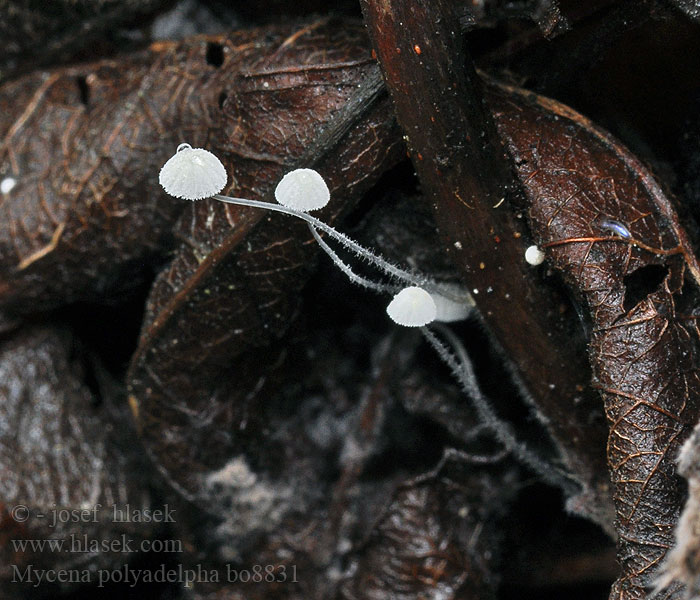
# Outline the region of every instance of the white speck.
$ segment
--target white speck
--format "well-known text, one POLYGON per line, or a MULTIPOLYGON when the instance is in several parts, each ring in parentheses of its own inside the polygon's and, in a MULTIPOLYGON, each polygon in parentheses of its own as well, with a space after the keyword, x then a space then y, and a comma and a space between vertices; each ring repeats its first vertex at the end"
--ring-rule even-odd
POLYGON ((455 243, 454 241, 454 247, 457 249, 461 250, 463 247, 461 242, 460 241, 456 241, 455 243))
POLYGON ((550 390, 554 390, 556 387, 556 385, 554 384, 549 384, 548 386, 550 390))
POLYGON ((15 186, 17 182, 13 177, 5 177, 0 183, 0 192, 3 194, 8 194, 15 186))
POLYGON ((330 199, 330 190, 322 177, 316 170, 303 168, 291 171, 284 176, 275 189, 275 197, 278 203, 284 206, 306 212, 322 208, 327 205, 330 199))
POLYGON ((400 325, 408 327, 421 327, 435 320, 437 313, 435 302, 429 293, 420 287, 413 286, 405 288, 396 294, 386 309, 387 313, 392 320, 400 325))
POLYGON ((473 294, 476 295, 478 295, 479 291, 477 288, 474 288, 473 290, 473 294))
POLYGON ((545 259, 545 253, 535 245, 531 245, 526 249, 525 254, 525 259, 528 264, 535 266, 542 264, 545 259))
POLYGON ((490 286, 486 289, 487 293, 491 293, 493 292, 493 288, 490 286))
POLYGON ((203 199, 213 196, 221 191, 227 183, 227 173, 221 161, 212 153, 204 149, 198 148, 194 149, 188 144, 184 143, 179 145, 175 154, 165 163, 160 172, 159 180, 160 184, 169 195, 179 198, 191 200, 203 199))
POLYGON ((267 89, 270 85, 268 81, 264 81, 266 82, 263 82, 263 87, 267 89))

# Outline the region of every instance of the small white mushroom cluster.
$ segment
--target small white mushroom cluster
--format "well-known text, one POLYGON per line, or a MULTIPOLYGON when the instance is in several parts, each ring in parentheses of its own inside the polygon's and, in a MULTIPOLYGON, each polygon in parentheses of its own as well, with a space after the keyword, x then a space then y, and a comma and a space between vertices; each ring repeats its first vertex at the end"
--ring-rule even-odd
MULTIPOLYGON (((160 170, 160 183, 167 193, 178 198, 196 200, 211 197, 222 202, 283 213, 305 221, 318 244, 351 281, 375 291, 392 293, 393 297, 386 310, 390 318, 399 325, 418 328, 452 372, 467 395, 472 401, 482 425, 493 432, 502 445, 551 484, 564 485, 550 464, 517 440, 508 424, 502 421, 481 392, 468 355, 459 339, 447 327, 436 325, 434 329, 441 332, 446 342, 441 341, 431 328, 426 327, 429 323, 458 321, 468 317, 474 305, 471 295, 459 286, 440 284, 417 274, 408 272, 392 264, 307 212, 325 207, 330 199, 330 192, 321 175, 312 169, 296 169, 285 175, 274 191, 277 203, 264 202, 220 195, 227 182, 227 175, 223 164, 209 151, 199 148, 194 149, 188 144, 180 144, 176 153, 160 170), (321 237, 319 232, 323 232, 349 251, 364 259, 389 279, 389 283, 371 280, 354 272, 321 237)), ((533 245, 526 251, 525 260, 532 265, 540 265, 544 259, 544 253, 533 245)))
POLYGON ((220 195, 228 180, 225 168, 219 159, 209 151, 183 143, 161 169, 158 181, 167 193, 174 197, 193 201, 211 197, 223 202, 281 212, 305 220, 319 245, 353 282, 373 290, 395 294, 386 311, 395 323, 408 327, 422 327, 434 321, 448 322, 467 319, 474 305, 471 296, 459 286, 438 284, 426 278, 403 270, 363 247, 325 223, 309 215, 308 212, 326 207, 330 199, 330 191, 322 176, 315 170, 307 168, 295 169, 284 176, 275 189, 275 198, 278 204, 220 195), (326 233, 347 249, 366 260, 386 276, 402 284, 376 282, 356 274, 328 245, 320 236, 319 231, 326 233))
MULTIPOLYGON (((192 147, 186 143, 181 143, 174 154, 160 170, 159 183, 169 195, 178 198, 195 201, 216 196, 225 188, 228 178, 224 165, 214 154, 205 149, 192 147)), ((281 205, 304 212, 320 209, 327 205, 330 199, 330 192, 325 182, 319 173, 311 169, 304 168, 294 170, 286 174, 276 187, 275 198, 281 205)))

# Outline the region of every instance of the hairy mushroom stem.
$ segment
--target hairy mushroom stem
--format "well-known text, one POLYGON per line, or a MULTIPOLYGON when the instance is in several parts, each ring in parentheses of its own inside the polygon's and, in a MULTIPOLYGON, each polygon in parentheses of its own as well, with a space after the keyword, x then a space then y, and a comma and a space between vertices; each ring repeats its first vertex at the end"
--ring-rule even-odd
MULTIPOLYGON (((222 202, 278 212, 304 220, 311 226, 315 239, 319 241, 318 231, 322 231, 359 257, 366 260, 380 271, 402 283, 422 287, 432 292, 439 293, 444 293, 433 281, 423 276, 414 274, 400 268, 374 253, 324 222, 302 211, 278 204, 235 197, 230 197, 218 194, 212 197, 222 202)), ((320 246, 346 275, 356 283, 378 291, 392 291, 401 286, 389 286, 385 288, 382 284, 371 281, 358 275, 345 263, 338 256, 326 243, 321 243, 320 246)))
POLYGON ((386 284, 369 279, 359 275, 353 271, 351 267, 341 259, 338 255, 323 239, 313 225, 307 224, 315 240, 324 252, 332 259, 335 264, 348 278, 353 283, 380 293, 396 293, 401 288, 398 285, 386 284))
POLYGON ((432 325, 445 338, 446 344, 427 326, 421 327, 421 333, 435 350, 460 384, 463 391, 471 400, 481 422, 491 430, 499 441, 521 462, 535 472, 548 484, 559 487, 571 496, 579 490, 575 483, 554 465, 536 454, 523 442, 518 440, 510 425, 499 417, 480 388, 470 359, 461 341, 449 328, 439 324, 432 325))

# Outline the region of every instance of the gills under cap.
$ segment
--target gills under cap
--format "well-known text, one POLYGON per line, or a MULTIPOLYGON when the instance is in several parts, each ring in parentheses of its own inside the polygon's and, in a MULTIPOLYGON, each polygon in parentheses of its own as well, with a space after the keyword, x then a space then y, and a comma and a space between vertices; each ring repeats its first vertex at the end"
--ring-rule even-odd
POLYGON ((437 311, 435 302, 429 293, 422 288, 413 286, 405 288, 395 295, 386 310, 390 318, 399 325, 410 327, 421 327, 435 320, 437 311))

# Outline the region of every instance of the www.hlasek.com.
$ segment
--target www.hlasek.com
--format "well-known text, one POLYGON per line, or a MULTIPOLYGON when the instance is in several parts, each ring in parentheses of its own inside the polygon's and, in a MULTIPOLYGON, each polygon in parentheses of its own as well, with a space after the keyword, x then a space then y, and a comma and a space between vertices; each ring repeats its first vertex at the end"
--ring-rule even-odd
POLYGON ((182 541, 178 539, 145 539, 137 541, 123 534, 113 539, 99 539, 91 538, 86 534, 79 535, 71 534, 67 539, 12 539, 11 544, 15 553, 20 552, 26 552, 41 553, 45 552, 58 553, 124 553, 128 554, 136 552, 161 553, 183 553, 182 541))
POLYGON ((296 565, 254 565, 247 569, 235 568, 231 565, 226 565, 226 570, 205 569, 200 563, 188 569, 181 564, 175 566, 162 564, 156 568, 146 569, 134 569, 126 565, 118 569, 102 569, 95 571, 87 569, 38 569, 30 565, 20 568, 13 564, 13 583, 26 584, 37 588, 44 584, 68 583, 97 584, 99 588, 109 584, 124 584, 135 588, 138 584, 156 583, 180 583, 187 588, 196 583, 241 583, 245 584, 284 583, 298 583, 296 565))

